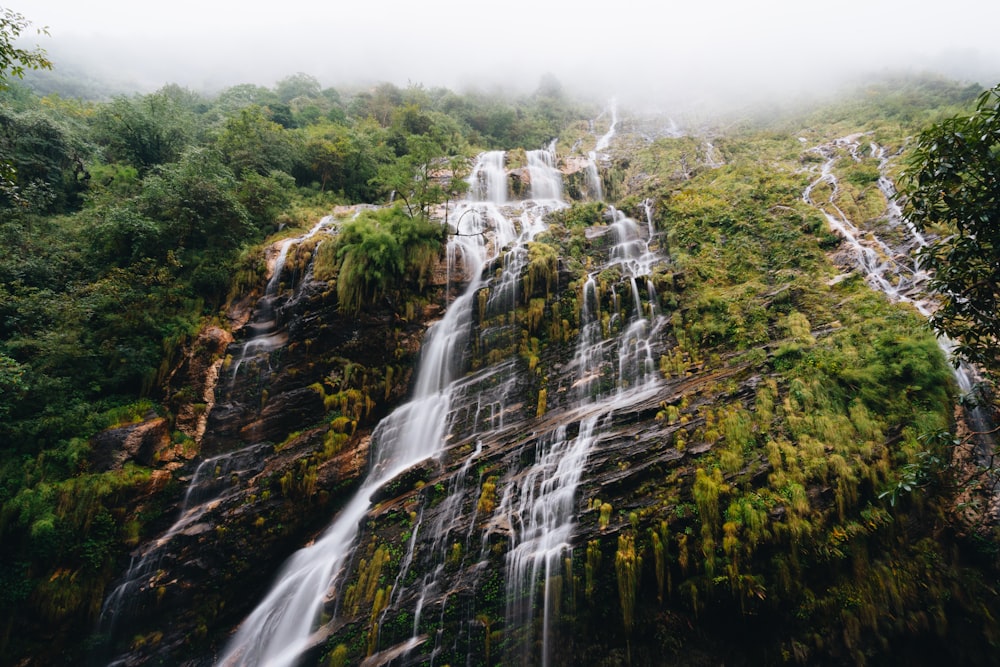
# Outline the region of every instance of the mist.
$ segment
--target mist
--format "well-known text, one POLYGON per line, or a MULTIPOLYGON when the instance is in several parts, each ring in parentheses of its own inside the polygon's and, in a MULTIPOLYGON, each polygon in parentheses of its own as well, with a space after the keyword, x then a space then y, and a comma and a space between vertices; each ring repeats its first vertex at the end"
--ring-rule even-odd
POLYGON ((796 0, 727 0, 675 3, 629 0, 607 3, 582 0, 570 4, 515 0, 492 4, 437 0, 409 3, 374 0, 346 3, 230 1, 121 4, 115 0, 29 0, 14 8, 50 35, 29 35, 25 45, 46 48, 57 70, 80 72, 145 93, 172 82, 207 94, 241 82, 268 86, 298 71, 315 77, 325 86, 356 86, 385 81, 459 90, 505 88, 519 93, 535 89, 543 76, 551 75, 573 93, 617 98, 624 103, 645 107, 771 101, 829 90, 857 77, 890 73, 935 73, 988 87, 1000 80, 1000 56, 993 33, 1000 20, 1000 4, 955 0, 944 6, 924 0, 856 0, 808 5, 796 0))

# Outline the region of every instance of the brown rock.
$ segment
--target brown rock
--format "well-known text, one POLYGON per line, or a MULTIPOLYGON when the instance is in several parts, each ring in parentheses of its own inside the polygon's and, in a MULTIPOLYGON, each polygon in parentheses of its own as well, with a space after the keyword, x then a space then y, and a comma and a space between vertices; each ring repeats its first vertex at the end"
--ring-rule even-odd
POLYGON ((91 467, 94 471, 120 470, 127 461, 134 461, 140 465, 149 466, 158 460, 159 453, 170 446, 170 433, 166 418, 156 418, 140 422, 106 430, 96 435, 91 441, 92 448, 91 467))

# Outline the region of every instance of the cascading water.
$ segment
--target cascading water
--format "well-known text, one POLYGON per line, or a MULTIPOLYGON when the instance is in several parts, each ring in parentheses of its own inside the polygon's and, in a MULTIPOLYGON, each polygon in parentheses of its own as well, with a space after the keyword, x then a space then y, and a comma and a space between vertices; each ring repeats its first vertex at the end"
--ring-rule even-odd
POLYGON ((925 301, 927 296, 919 282, 926 277, 918 272, 915 260, 900 262, 900 255, 874 234, 862 232, 847 216, 836 202, 839 196, 839 184, 831 169, 837 160, 836 148, 856 144, 850 137, 813 149, 828 159, 822 165, 820 175, 806 187, 802 197, 805 202, 819 209, 824 215, 830 227, 845 239, 855 256, 857 264, 872 287, 887 294, 892 299, 914 304, 923 315, 930 316, 925 301), (813 200, 812 193, 821 184, 829 185, 831 192, 826 201, 819 204, 813 200), (911 293, 918 297, 912 299, 911 293))
POLYGON ((563 204, 561 175, 555 168, 554 146, 528 153, 531 189, 529 201, 507 201, 506 180, 487 175, 503 163, 503 155, 484 154, 470 176, 470 191, 478 200, 460 203, 450 217, 455 229, 449 245, 449 268, 464 268, 469 282, 441 320, 429 330, 418 368, 413 399, 381 422, 372 437, 372 469, 359 491, 318 539, 288 560, 268 595, 241 625, 219 661, 224 665, 292 665, 356 610, 344 608, 348 573, 353 571, 364 525, 379 515, 372 501, 399 474, 430 458, 436 461, 418 468, 433 476, 440 465, 455 465, 439 490, 422 496, 428 503, 412 511, 399 568, 373 612, 369 649, 378 664, 436 664, 439 655, 457 656, 482 626, 475 599, 467 597, 481 579, 501 578, 509 602, 503 628, 510 659, 531 661, 538 642, 543 665, 551 657, 551 627, 558 617, 559 575, 571 555, 578 490, 588 457, 617 413, 655 394, 659 380, 649 343, 663 320, 655 307, 656 295, 649 278, 658 257, 648 246, 653 231, 612 209, 603 232, 609 260, 601 269, 617 271, 630 296, 611 307, 621 316, 604 332, 595 270, 584 287, 579 337, 571 370, 574 376, 567 407, 558 418, 537 420, 537 430, 527 439, 508 431, 504 415, 524 415, 524 365, 517 356, 462 374, 467 336, 479 327, 468 345, 481 351, 516 348, 523 332, 514 314, 533 296, 520 291, 534 239, 547 228, 543 215, 563 204), (483 442, 517 442, 509 456, 534 462, 485 478, 483 465, 496 460, 498 450, 485 451, 483 442), (505 574, 497 574, 487 566, 498 544, 506 545, 505 574), (461 609, 455 632, 443 635, 445 616, 461 609), (322 612, 333 615, 328 624, 318 627, 322 612), (499 499, 489 503, 487 488, 495 488, 499 499), (461 584, 453 579, 458 567, 465 567, 461 584))
MULTIPOLYGON (((896 199, 896 188, 885 172, 890 159, 884 148, 874 143, 868 144, 872 157, 880 162, 878 185, 887 202, 886 224, 891 229, 904 225, 906 229, 906 239, 900 247, 892 248, 873 231, 860 229, 836 204, 839 193, 839 182, 831 170, 838 158, 837 150, 846 150, 857 163, 863 159, 860 135, 851 135, 811 149, 826 158, 819 176, 806 187, 802 197, 805 202, 821 210, 831 228, 847 242, 855 257, 858 266, 871 286, 894 300, 909 304, 928 320, 936 309, 935 296, 927 290, 928 275, 919 266, 916 253, 927 244, 926 240, 904 216, 896 199), (815 202, 812 196, 814 189, 825 182, 832 191, 825 202, 815 202)), ((963 362, 953 368, 956 384, 965 396, 974 391, 975 371, 963 362)), ((971 429, 983 433, 991 429, 988 419, 981 409, 974 408, 968 411, 971 429)), ((994 443, 988 438, 979 437, 977 441, 977 450, 980 461, 988 465, 994 443)), ((943 335, 936 340, 947 358, 952 359, 954 342, 943 335)))
POLYGON ((633 301, 621 333, 616 339, 603 340, 594 273, 589 275, 582 292, 581 331, 574 360, 578 380, 572 385, 578 401, 570 419, 536 438, 533 465, 524 471, 514 471, 506 482, 498 513, 511 528, 511 549, 507 555, 507 630, 516 654, 508 656, 511 662, 531 663, 535 615, 540 615, 541 665, 548 665, 552 659, 551 630, 556 615, 563 571, 571 578, 572 536, 577 511, 575 494, 589 454, 614 413, 656 392, 659 381, 650 340, 653 329, 663 322, 652 305, 656 297, 649 278, 659 257, 649 250, 649 238, 642 239, 637 222, 611 208, 612 223, 608 231, 612 241, 609 263, 603 269, 616 267, 631 284, 633 301), (644 307, 637 282, 646 278, 648 307, 644 307), (535 594, 540 581, 541 594, 535 594))
MULTIPOLYGON (((519 285, 528 256, 528 247, 537 235, 546 229, 544 214, 563 205, 561 175, 553 166, 555 159, 553 145, 545 149, 527 152, 531 185, 530 200, 511 202, 501 210, 494 194, 472 188, 481 201, 464 202, 460 207, 461 214, 479 222, 477 227, 489 231, 490 243, 496 250, 489 262, 500 261, 502 268, 498 276, 480 290, 481 307, 486 314, 505 314, 513 311, 519 301, 519 285), (517 214, 516 226, 509 218, 517 214)), ((427 637, 423 633, 425 611, 433 605, 441 616, 446 612, 449 594, 446 569, 456 545, 461 552, 469 549, 477 507, 473 506, 473 515, 468 521, 469 530, 456 535, 456 527, 466 525, 462 514, 468 502, 466 481, 470 467, 483 450, 480 442, 451 479, 447 496, 435 509, 436 519, 426 528, 421 518, 414 527, 414 537, 403 560, 406 564, 397 578, 392 604, 384 613, 396 612, 407 602, 414 605, 412 637, 394 650, 404 654, 423 643, 427 637), (415 587, 400 586, 410 567, 418 559, 425 572, 415 587), (428 535, 418 558, 415 554, 418 530, 428 535)), ((473 432, 495 433, 503 430, 503 417, 516 393, 514 388, 522 371, 517 364, 506 362, 470 375, 454 384, 456 394, 476 394, 473 432)), ((483 337, 510 335, 512 327, 501 325, 483 333, 483 337)), ((443 648, 440 636, 434 635, 430 664, 443 648)), ((497 187, 506 186, 505 178, 493 180, 497 187)), ((487 154, 489 160, 501 164, 501 160, 487 154)), ((454 415, 454 419, 460 421, 463 415, 454 415)), ((480 342, 489 348, 490 341, 480 342)))
POLYGON ((603 189, 599 172, 598 163, 602 156, 600 152, 606 150, 615 134, 618 122, 616 101, 612 100, 610 107, 610 113, 611 119, 609 127, 605 134, 598 138, 594 150, 588 152, 588 159, 587 172, 591 198, 596 201, 603 200, 603 189))
POLYGON ((528 151, 527 156, 531 196, 536 201, 562 202, 562 184, 561 177, 555 167, 556 156, 555 147, 556 142, 554 139, 546 149, 528 151))
POLYGON ((507 202, 507 173, 505 169, 505 151, 488 151, 480 156, 471 173, 469 181, 471 200, 485 202, 501 205, 507 202))
MULTIPOLYGON (((372 437, 372 466, 366 481, 320 538, 294 555, 285 565, 268 595, 241 625, 229 643, 219 663, 223 665, 292 665, 317 639, 312 635, 324 603, 338 595, 331 592, 354 547, 361 518, 369 511, 373 494, 402 472, 441 452, 450 421, 451 398, 464 384, 459 375, 466 340, 470 331, 474 297, 482 284, 483 267, 504 248, 516 241, 515 250, 524 247, 539 229, 532 215, 522 219, 520 236, 515 235, 514 227, 498 209, 506 199, 506 174, 500 179, 504 155, 496 151, 482 155, 470 178, 470 191, 483 201, 459 204, 455 213, 456 231, 448 244, 449 267, 463 266, 469 282, 459 297, 449 306, 443 319, 431 327, 424 344, 412 399, 379 423, 372 437), (490 245, 486 241, 487 230, 492 238, 490 245)), ((548 151, 531 151, 528 156, 532 171, 532 196, 549 207, 561 205, 561 187, 554 186, 551 164, 553 159, 551 146, 548 151)), ((434 587, 434 576, 424 578, 424 590, 434 587)), ((404 647, 406 651, 420 643, 415 638, 404 647)))
MULTIPOLYGON (((203 460, 192 475, 177 519, 160 537, 146 545, 142 553, 134 557, 123 579, 105 600, 100 616, 99 630, 102 634, 113 637, 122 620, 138 611, 148 593, 159 586, 167 570, 161 566, 164 558, 170 554, 174 541, 183 536, 192 537, 211 529, 210 523, 202 520, 207 514, 238 494, 243 484, 263 468, 269 444, 255 443, 246 447, 203 460)), ((287 336, 278 322, 276 304, 288 254, 293 246, 313 237, 333 224, 333 217, 326 216, 303 235, 282 241, 274 261, 271 276, 246 328, 252 334, 243 345, 230 377, 230 393, 241 364, 270 352, 285 344, 287 336)))
POLYGON ((232 364, 231 378, 235 379, 241 367, 248 361, 259 358, 287 344, 287 334, 281 329, 274 304, 278 294, 288 255, 292 247, 310 239, 332 226, 334 219, 330 216, 325 216, 304 235, 283 240, 280 245, 271 276, 265 288, 264 294, 257 303, 252 321, 248 323, 246 328, 252 335, 243 345, 238 359, 232 364))
POLYGON ((122 620, 137 611, 147 601, 144 597, 158 586, 163 575, 162 564, 174 539, 180 536, 194 536, 212 529, 211 524, 201 521, 206 514, 228 498, 236 495, 247 478, 256 474, 263 468, 266 450, 271 447, 266 444, 260 444, 206 459, 199 464, 189 484, 177 519, 163 535, 147 544, 141 554, 134 557, 123 580, 104 601, 100 617, 99 632, 113 636, 122 620))

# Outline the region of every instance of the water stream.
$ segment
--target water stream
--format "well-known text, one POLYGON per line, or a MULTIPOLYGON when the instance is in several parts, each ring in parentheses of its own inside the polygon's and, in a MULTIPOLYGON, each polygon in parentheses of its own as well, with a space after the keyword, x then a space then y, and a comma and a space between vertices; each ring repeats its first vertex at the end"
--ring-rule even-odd
MULTIPOLYGON (((162 567, 164 558, 171 554, 174 541, 182 536, 192 537, 211 529, 211 522, 202 520, 205 515, 239 493, 243 485, 263 468, 270 445, 255 443, 237 450, 208 458, 200 462, 190 480, 177 519, 161 536, 144 545, 142 552, 134 555, 125 576, 107 597, 102 606, 98 631, 113 638, 123 621, 149 603, 147 596, 155 589, 168 583, 169 569, 162 567)), ((229 380, 230 394, 241 364, 261 357, 285 344, 288 338, 278 320, 276 306, 288 253, 293 246, 314 236, 332 225, 334 219, 327 216, 314 225, 309 232, 298 237, 283 240, 276 255, 270 278, 246 328, 251 334, 243 344, 229 380)))
MULTIPOLYGON (((295 664, 302 654, 320 639, 314 634, 324 603, 338 597, 337 581, 355 546, 360 521, 370 509, 372 496, 389 481, 418 463, 441 454, 451 419, 452 397, 463 389, 463 353, 471 328, 475 294, 484 285, 483 268, 508 248, 507 271, 520 271, 520 254, 541 227, 539 221, 545 211, 562 205, 560 180, 554 168, 554 145, 545 150, 528 152, 533 202, 524 204, 520 233, 500 209, 507 201, 507 178, 503 170, 504 154, 496 151, 481 155, 470 177, 470 192, 476 199, 458 204, 452 217, 457 233, 450 237, 448 255, 450 270, 461 268, 466 276, 464 289, 446 311, 444 318, 429 329, 422 349, 412 399, 381 421, 372 436, 371 470, 361 488, 336 517, 333 523, 315 542, 299 551, 286 563, 266 597, 245 620, 227 646, 218 664, 284 666, 295 664)), ((424 578, 422 597, 437 584, 434 571, 424 578)), ((421 642, 416 637, 399 650, 403 653, 421 642)), ((432 528, 438 536, 448 534, 444 524, 432 528)), ((501 291, 514 285, 500 278, 501 291)), ((418 602, 415 629, 419 624, 421 606, 418 602)), ((437 537, 439 551, 448 543, 437 537)), ((412 562, 412 547, 404 562, 412 562)), ((421 526, 414 527, 414 543, 421 526)))
POLYGON ((231 380, 235 380, 240 369, 247 362, 261 359, 287 343, 287 334, 281 326, 275 304, 278 298, 287 258, 291 248, 330 228, 335 221, 331 216, 325 216, 306 233, 300 236, 286 239, 280 242, 279 251, 275 259, 272 271, 263 295, 256 304, 252 319, 246 326, 251 335, 243 344, 239 355, 232 365, 231 380))
POLYGON ((271 446, 266 444, 259 444, 206 459, 199 464, 189 483, 176 521, 159 537, 145 544, 141 553, 134 555, 125 576, 106 599, 102 607, 99 624, 99 632, 113 637, 121 622, 150 602, 148 596, 158 587, 167 583, 164 579, 165 571, 162 567, 164 558, 170 555, 173 541, 180 536, 193 537, 214 528, 210 521, 203 522, 201 518, 230 498, 236 496, 248 478, 259 473, 265 463, 265 453, 271 446))
POLYGON ((588 158, 587 173, 591 200, 599 201, 603 199, 603 190, 599 170, 599 162, 604 156, 601 152, 608 148, 617 128, 618 123, 617 106, 616 102, 612 99, 609 112, 611 118, 608 130, 597 140, 594 151, 588 151, 588 158))
MULTIPOLYGON (((887 203, 884 225, 891 231, 903 228, 902 241, 891 246, 873 230, 862 229, 846 215, 836 202, 840 193, 839 182, 832 170, 841 152, 846 151, 856 163, 863 160, 862 134, 848 136, 811 149, 825 158, 818 177, 809 184, 803 193, 803 200, 823 213, 830 227, 842 237, 853 254, 856 264, 872 287, 886 294, 891 300, 909 304, 924 317, 929 319, 937 306, 936 296, 928 290, 928 274, 920 268, 916 253, 928 243, 910 221, 906 220, 896 199, 896 189, 886 172, 891 157, 884 148, 871 141, 867 147, 872 157, 879 162, 879 176, 877 184, 887 203), (830 194, 825 201, 816 202, 812 193, 821 183, 830 186, 830 194)), ((966 396, 973 392, 978 379, 975 370, 962 361, 953 366, 953 373, 960 391, 966 396)), ((984 432, 990 430, 989 419, 980 408, 974 407, 967 412, 972 431, 984 432)), ((979 437, 976 441, 977 456, 981 464, 989 464, 994 446, 992 439, 979 437)), ((953 359, 954 342, 944 336, 938 336, 937 343, 949 361, 953 359)))
POLYGON ((580 334, 573 362, 577 379, 573 385, 575 407, 551 433, 541 433, 534 443, 533 464, 522 470, 512 470, 504 483, 504 492, 496 513, 504 517, 501 525, 509 526, 511 548, 507 555, 506 582, 507 592, 506 633, 512 637, 510 663, 531 664, 535 644, 540 644, 540 665, 549 665, 553 658, 552 631, 557 617, 564 573, 571 581, 572 539, 576 517, 581 510, 576 493, 589 456, 615 412, 626 408, 658 390, 660 379, 655 370, 654 356, 650 343, 654 330, 663 323, 654 306, 655 293, 649 280, 655 263, 663 260, 650 250, 651 235, 644 237, 637 222, 612 208, 609 212, 612 222, 605 231, 611 238, 610 260, 601 270, 617 267, 631 286, 631 300, 619 334, 605 339, 602 332, 594 271, 583 286, 580 334), (641 280, 647 286, 644 300, 638 285, 641 280))

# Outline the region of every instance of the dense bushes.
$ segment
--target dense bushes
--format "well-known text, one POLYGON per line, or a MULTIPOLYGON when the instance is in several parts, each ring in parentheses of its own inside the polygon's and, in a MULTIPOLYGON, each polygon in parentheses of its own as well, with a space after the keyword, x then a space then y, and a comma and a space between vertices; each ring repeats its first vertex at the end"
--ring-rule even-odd
POLYGON ((358 312, 362 307, 388 297, 395 298, 405 291, 422 289, 430 276, 430 272, 442 249, 446 229, 441 224, 418 217, 410 217, 401 207, 365 212, 344 225, 335 243, 335 247, 318 255, 317 276, 336 276, 336 286, 340 307, 347 312, 358 312))

